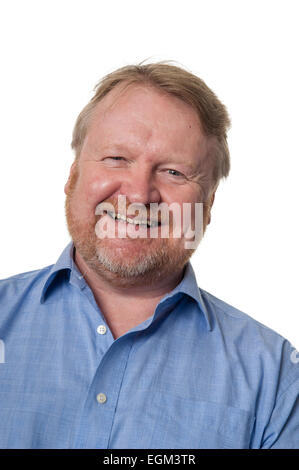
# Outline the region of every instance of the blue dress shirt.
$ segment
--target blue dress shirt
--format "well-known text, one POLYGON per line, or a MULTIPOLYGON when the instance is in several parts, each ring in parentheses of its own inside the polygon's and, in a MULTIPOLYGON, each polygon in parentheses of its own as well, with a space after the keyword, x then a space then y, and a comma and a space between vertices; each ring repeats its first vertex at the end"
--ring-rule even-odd
POLYGON ((187 266, 181 283, 160 301, 151 317, 115 340, 94 298, 92 292, 74 263, 72 255, 73 244, 69 243, 55 265, 0 281, 0 336, 2 348, 2 360, 0 364, 0 448, 172 448, 299 448, 299 355, 287 340, 250 317, 199 288, 190 262, 187 266))

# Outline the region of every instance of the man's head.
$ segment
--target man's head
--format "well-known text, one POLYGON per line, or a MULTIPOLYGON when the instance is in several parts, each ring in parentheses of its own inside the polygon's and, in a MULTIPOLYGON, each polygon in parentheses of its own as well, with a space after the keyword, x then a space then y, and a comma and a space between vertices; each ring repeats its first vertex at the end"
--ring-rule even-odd
MULTIPOLYGON (((150 64, 122 68, 105 77, 96 88, 96 94, 79 115, 74 129, 72 145, 76 155, 66 187, 66 212, 69 231, 79 254, 93 271, 119 285, 132 285, 144 282, 155 282, 161 277, 182 269, 194 250, 185 249, 181 238, 133 238, 98 239, 95 228, 98 218, 94 213, 99 203, 110 202, 115 208, 118 196, 125 196, 128 203, 148 207, 152 203, 176 203, 182 208, 187 202, 191 207, 191 218, 194 226, 196 202, 203 202, 203 229, 210 222, 210 210, 219 180, 229 174, 229 154, 226 139, 226 132, 229 125, 229 119, 225 108, 211 90, 200 79, 180 68, 165 64, 150 64)), ((118 221, 118 233, 128 224, 118 221)), ((109 223, 109 215, 100 216, 109 223)), ((140 225, 139 230, 146 230, 140 225)))

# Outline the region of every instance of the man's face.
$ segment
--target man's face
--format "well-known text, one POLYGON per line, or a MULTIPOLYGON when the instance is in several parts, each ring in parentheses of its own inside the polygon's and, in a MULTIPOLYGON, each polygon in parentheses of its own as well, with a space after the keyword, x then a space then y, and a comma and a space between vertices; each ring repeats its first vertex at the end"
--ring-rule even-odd
POLYGON ((116 222, 116 238, 99 239, 95 229, 97 221, 102 218, 109 218, 109 215, 94 215, 99 203, 110 202, 118 213, 117 201, 119 195, 125 196, 128 204, 141 204, 148 208, 151 203, 176 203, 183 209, 183 203, 191 203, 192 224, 195 216, 194 209, 196 202, 207 202, 204 206, 204 229, 209 220, 209 202, 212 198, 210 193, 212 169, 208 156, 208 141, 202 132, 197 114, 189 105, 178 99, 154 88, 140 85, 126 87, 119 86, 112 90, 96 107, 93 113, 79 159, 72 166, 70 176, 65 187, 66 199, 66 214, 69 232, 74 242, 77 252, 91 269, 100 276, 122 286, 156 282, 162 278, 181 271, 194 250, 186 249, 183 238, 168 237, 144 238, 118 237, 118 230, 128 223, 121 221, 116 222))

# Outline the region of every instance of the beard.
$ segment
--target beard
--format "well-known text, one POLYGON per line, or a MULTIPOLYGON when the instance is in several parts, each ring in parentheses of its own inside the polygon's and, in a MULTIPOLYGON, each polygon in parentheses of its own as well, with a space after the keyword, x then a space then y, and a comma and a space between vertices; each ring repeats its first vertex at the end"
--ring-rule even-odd
MULTIPOLYGON (((93 214, 88 220, 77 217, 75 209, 75 193, 78 176, 78 170, 71 177, 65 203, 65 211, 68 230, 77 251, 91 270, 100 277, 119 287, 148 286, 156 284, 160 281, 183 273, 183 269, 195 250, 184 248, 184 238, 136 238, 114 239, 106 238, 100 239, 96 234, 95 226, 100 217, 93 214)), ((116 209, 115 199, 111 198, 105 201, 113 204, 116 209)))

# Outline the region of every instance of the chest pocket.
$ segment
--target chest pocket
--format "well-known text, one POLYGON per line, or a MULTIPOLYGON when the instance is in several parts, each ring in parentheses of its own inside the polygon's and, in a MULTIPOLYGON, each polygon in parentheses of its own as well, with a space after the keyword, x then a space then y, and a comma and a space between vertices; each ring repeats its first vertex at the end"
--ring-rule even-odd
POLYGON ((149 440, 147 444, 151 448, 197 448, 201 449, 234 448, 249 448, 250 440, 255 418, 250 412, 237 408, 217 403, 182 398, 163 393, 156 393, 151 405, 151 410, 147 418, 151 418, 151 431, 148 436, 149 440))

